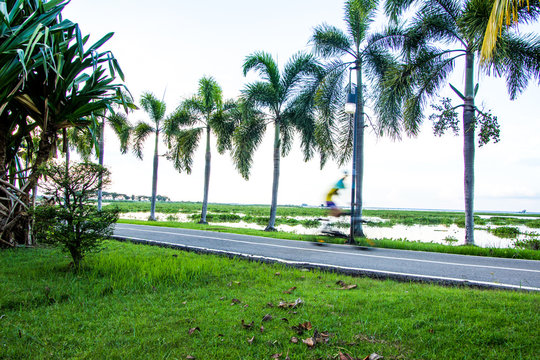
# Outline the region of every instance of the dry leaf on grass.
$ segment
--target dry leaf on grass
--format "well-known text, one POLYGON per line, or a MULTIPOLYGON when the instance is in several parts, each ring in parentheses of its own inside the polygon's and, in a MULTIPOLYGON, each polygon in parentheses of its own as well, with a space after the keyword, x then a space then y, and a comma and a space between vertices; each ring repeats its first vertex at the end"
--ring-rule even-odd
POLYGON ((199 331, 200 333, 200 328, 198 327, 194 327, 196 328, 190 328, 188 332, 189 335, 192 335, 195 331, 199 331))
POLYGON ((379 355, 375 353, 373 353, 369 355, 362 360, 378 360, 383 359, 383 356, 379 355))
POLYGON ((316 344, 316 342, 314 338, 306 338, 308 339, 304 339, 301 341, 307 345, 307 346, 311 348, 315 346, 316 344))
POLYGON ((186 359, 191 360, 195 360, 196 358, 194 356, 188 355, 187 354, 186 359))
POLYGON ((253 338, 248 339, 248 343, 251 344, 252 344, 255 338, 255 336, 251 337, 253 338))
POLYGON ((296 290, 296 287, 294 286, 285 291, 282 292, 285 294, 292 294, 293 291, 296 290))
POLYGON ((288 302, 280 301, 278 307, 283 308, 295 308, 300 305, 303 304, 303 300, 299 298, 294 301, 296 302, 288 302))
POLYGON ((270 314, 266 314, 262 319, 263 323, 265 321, 269 321, 273 318, 270 314))
POLYGON ((252 322, 248 324, 242 319, 241 323, 243 327, 243 328, 247 329, 251 329, 253 327, 254 323, 254 321, 252 321, 252 322))
POLYGON ((231 306, 237 304, 241 303, 241 301, 235 298, 234 298, 230 301, 232 301, 231 304, 231 306))
POLYGON ((296 337, 292 337, 290 341, 290 342, 295 344, 299 342, 299 339, 296 337))
POLYGON ((281 357, 282 353, 277 353, 275 354, 274 354, 270 357, 274 359, 279 359, 281 357))
POLYGON ((345 283, 344 281, 340 280, 335 283, 340 286, 341 286, 340 290, 350 290, 358 287, 356 286, 358 285, 354 284, 350 285, 345 283))
POLYGON ((303 322, 305 323, 301 323, 295 326, 292 326, 291 328, 296 331, 299 335, 301 335, 305 332, 303 331, 308 331, 312 329, 312 324, 309 322, 303 322))

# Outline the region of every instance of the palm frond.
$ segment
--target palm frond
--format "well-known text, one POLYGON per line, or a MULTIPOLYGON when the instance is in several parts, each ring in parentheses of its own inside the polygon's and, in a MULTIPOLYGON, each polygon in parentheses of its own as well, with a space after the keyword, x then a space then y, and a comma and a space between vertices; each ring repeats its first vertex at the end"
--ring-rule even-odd
POLYGON ((222 107, 223 100, 222 97, 222 89, 213 77, 204 77, 199 80, 199 84, 198 97, 203 109, 206 114, 210 113, 213 111, 222 107))
POLYGON ((540 84, 540 36, 531 34, 520 36, 503 32, 503 35, 498 42, 492 57, 485 69, 489 73, 493 72, 497 76, 505 76, 508 92, 512 100, 526 88, 530 79, 536 79, 540 84))
POLYGON ((133 128, 133 141, 134 139, 133 148, 133 152, 139 159, 143 159, 143 153, 144 143, 149 135, 156 131, 153 127, 148 124, 144 122, 140 122, 133 128))
POLYGON ((115 112, 106 117, 109 123, 120 141, 120 149, 122 154, 125 154, 128 150, 129 143, 131 135, 133 129, 129 123, 126 115, 121 113, 115 112))
POLYGON ((366 39, 369 27, 375 19, 377 9, 379 1, 377 0, 348 0, 345 4, 345 21, 347 25, 349 33, 357 49, 359 48, 361 43, 366 39))
POLYGON ((266 107, 274 109, 278 99, 273 87, 267 82, 258 81, 253 83, 247 84, 242 91, 242 93, 246 100, 255 104, 262 107, 266 107))
POLYGON ((253 104, 244 99, 240 99, 239 107, 235 110, 234 115, 239 125, 235 129, 233 136, 233 149, 232 156, 235 166, 242 176, 247 180, 249 176, 253 158, 253 154, 262 141, 266 128, 263 114, 255 108, 253 104))
POLYGON ((351 41, 344 32, 336 27, 324 24, 315 27, 313 35, 309 42, 313 47, 316 54, 326 58, 341 57, 347 54, 354 55, 353 45, 351 41))
POLYGON ((285 94, 289 94, 294 96, 294 93, 297 88, 303 86, 302 81, 311 76, 315 76, 322 71, 321 66, 312 54, 297 53, 291 57, 284 68, 281 85, 280 87, 285 94))
POLYGON ((166 109, 166 104, 155 97, 152 93, 148 92, 144 92, 141 98, 140 102, 141 106, 144 110, 144 111, 148 113, 151 119, 156 125, 157 128, 165 115, 166 109))
POLYGON ((253 70, 257 72, 261 78, 267 81, 271 85, 275 92, 279 92, 281 80, 279 69, 276 63, 270 54, 261 51, 247 56, 243 65, 243 69, 244 77, 249 71, 253 70))
POLYGON ((173 139, 167 155, 168 159, 172 160, 174 168, 181 172, 186 171, 189 175, 192 171, 193 155, 198 145, 199 140, 205 128, 200 127, 184 130, 179 130, 173 139))

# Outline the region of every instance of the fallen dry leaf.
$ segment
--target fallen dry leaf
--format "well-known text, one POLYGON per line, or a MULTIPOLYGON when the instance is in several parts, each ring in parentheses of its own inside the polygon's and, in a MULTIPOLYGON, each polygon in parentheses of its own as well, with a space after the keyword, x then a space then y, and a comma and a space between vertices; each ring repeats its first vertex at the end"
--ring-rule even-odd
POLYGON ((291 328, 296 331, 299 335, 301 335, 305 332, 303 331, 308 331, 312 329, 312 324, 309 322, 303 322, 305 323, 301 323, 295 326, 292 326, 291 328))
POLYGON ((303 300, 299 298, 294 301, 296 302, 288 302, 280 301, 278 307, 283 308, 295 308, 300 305, 303 304, 303 300))
POLYGON ((263 333, 265 329, 264 328, 261 324, 260 331, 262 333, 263 333))
POLYGON ((296 337, 292 337, 290 341, 290 342, 295 344, 299 342, 298 338, 296 337))
POLYGON ((316 344, 316 343, 315 339, 310 337, 311 338, 303 339, 302 342, 304 343, 309 347, 311 348, 315 346, 316 344))
POLYGON ((297 288, 294 286, 285 291, 282 292, 285 294, 290 294, 297 288))
POLYGON ((286 318, 281 318, 281 320, 285 322, 289 322, 290 321, 286 318))
POLYGON ((353 284, 354 285, 350 285, 341 280, 340 280, 335 283, 340 286, 341 286, 340 290, 348 290, 353 289, 357 287, 357 285, 353 284))
POLYGON ((248 343, 251 344, 252 344, 255 338, 255 336, 251 337, 253 338, 248 339, 248 343))
POLYGON ((194 327, 196 328, 190 328, 188 332, 189 335, 192 335, 195 331, 199 331, 200 333, 200 328, 198 327, 194 327))
POLYGON ((225 297, 221 297, 219 300, 221 301, 225 299, 225 297))
POLYGON ((234 298, 230 301, 232 301, 231 305, 233 305, 241 303, 241 301, 235 298, 234 298))
POLYGON ((242 322, 242 326, 246 329, 249 329, 253 327, 254 323, 254 321, 253 321, 250 323, 249 324, 245 323, 245 322, 242 318, 241 324, 242 322))
POLYGON ((265 321, 270 321, 272 318, 273 317, 269 314, 267 314, 263 317, 262 321, 264 322, 265 321))
POLYGON ((193 356, 189 355, 188 355, 187 354, 186 359, 191 360, 197 359, 193 356))
POLYGON ((267 307, 274 307, 274 304, 273 304, 269 302, 269 303, 266 304, 267 307))
POLYGON ((276 272, 275 275, 275 276, 279 276, 282 274, 280 272, 276 272))
POLYGON ((282 353, 277 353, 275 354, 274 354, 270 357, 274 359, 279 359, 281 357, 282 353))
POLYGON ((378 360, 383 359, 383 356, 379 355, 375 353, 373 353, 371 354, 362 360, 378 360))
POLYGON ((345 354, 341 352, 339 352, 339 360, 356 360, 353 357, 348 354, 345 354))

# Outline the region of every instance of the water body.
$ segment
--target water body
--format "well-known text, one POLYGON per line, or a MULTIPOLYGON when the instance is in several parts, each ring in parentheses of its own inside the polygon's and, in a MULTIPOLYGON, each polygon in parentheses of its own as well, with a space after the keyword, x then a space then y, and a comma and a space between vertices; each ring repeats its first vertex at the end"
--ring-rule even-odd
MULTIPOLYGON (((398 224, 391 227, 377 227, 364 225, 364 231, 367 237, 373 239, 381 239, 385 238, 399 240, 440 243, 442 244, 463 245, 465 242, 465 229, 461 228, 454 224, 449 226, 443 225, 402 225, 398 224)), ((487 226, 477 226, 475 229, 475 244, 481 247, 488 247, 505 248, 514 247, 515 240, 521 240, 529 238, 524 234, 534 232, 534 230, 522 225, 512 225, 520 230, 521 234, 514 238, 510 239, 502 238, 496 236, 487 230, 489 228, 495 228, 498 226, 491 225, 487 226)), ((315 228, 307 228, 301 225, 276 225, 278 231, 300 234, 311 235, 316 235, 321 233, 321 227, 315 228)), ((242 228, 262 230, 267 226, 241 221, 237 222, 210 222, 211 225, 217 225, 236 228, 242 228)), ((155 213, 157 221, 168 221, 191 222, 193 221, 189 218, 190 214, 180 213, 173 214, 155 213)), ((151 212, 134 212, 119 214, 122 219, 144 220, 148 220, 151 212)), ((364 218, 369 221, 376 222, 384 221, 383 219, 372 217, 364 218)), ((348 223, 351 219, 344 217, 338 222, 343 223, 348 223)), ((314 219, 306 217, 298 217, 297 220, 314 219)), ((348 232, 347 228, 336 228, 343 232, 348 232)), ((483 216, 482 217, 488 218, 491 216, 483 216)))

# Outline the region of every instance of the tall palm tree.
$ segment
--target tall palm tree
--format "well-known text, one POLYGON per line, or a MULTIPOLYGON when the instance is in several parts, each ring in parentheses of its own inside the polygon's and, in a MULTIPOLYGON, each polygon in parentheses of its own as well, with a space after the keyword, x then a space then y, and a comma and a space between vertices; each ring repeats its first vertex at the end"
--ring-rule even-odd
MULTIPOLYGON (((341 138, 342 146, 340 162, 350 159, 351 149, 356 153, 354 179, 355 185, 354 214, 353 219, 362 219, 364 158, 365 116, 366 97, 364 93, 366 82, 364 78, 366 73, 375 82, 393 61, 389 53, 369 33, 370 26, 374 21, 379 0, 347 0, 345 4, 345 16, 346 32, 334 26, 323 24, 315 27, 314 32, 310 41, 316 54, 331 61, 326 65, 326 75, 317 91, 317 102, 322 114, 337 114, 338 119, 345 124, 341 138), (351 70, 356 70, 356 126, 349 116, 343 112, 344 100, 345 93, 351 91, 352 84, 346 82, 351 70)), ((361 221, 353 221, 354 227, 351 232, 354 236, 365 237, 361 221)))
POLYGON ((306 89, 306 80, 316 78, 321 71, 320 66, 312 55, 304 54, 297 54, 292 57, 285 66, 282 72, 270 54, 263 52, 256 52, 246 57, 243 67, 244 76, 251 71, 256 71, 262 80, 247 84, 243 91, 243 95, 245 103, 239 111, 238 115, 244 118, 244 122, 239 125, 239 129, 235 134, 236 147, 233 156, 239 169, 244 177, 248 177, 252 153, 260 142, 267 122, 274 124, 273 177, 272 196, 270 216, 266 231, 275 231, 275 227, 281 156, 286 156, 291 148, 294 130, 300 131, 302 138, 302 147, 306 160, 312 156, 314 147, 318 147, 316 136, 318 126, 312 109, 313 101, 306 89), (267 113, 262 118, 259 112, 248 104, 253 104, 267 113))
POLYGON ((166 105, 164 101, 157 99, 151 92, 145 92, 141 97, 140 104, 143 109, 149 116, 153 124, 149 124, 143 121, 137 123, 133 130, 134 141, 133 150, 136 156, 141 159, 143 158, 143 152, 144 142, 152 132, 155 136, 154 141, 154 147, 153 168, 152 179, 151 212, 149 220, 156 221, 155 214, 158 174, 159 152, 159 147, 160 135, 164 128, 166 109, 166 105))
POLYGON ((530 20, 527 14, 531 8, 540 8, 540 2, 537 0, 494 0, 490 16, 488 25, 486 29, 480 55, 480 59, 482 63, 491 58, 499 35, 504 27, 512 26, 520 22, 526 23, 530 20))
MULTIPOLYGON (((107 109, 93 115, 101 122, 96 132, 91 131, 87 128, 72 128, 67 133, 68 138, 67 142, 69 145, 65 150, 67 155, 69 148, 76 150, 86 163, 90 161, 90 157, 95 154, 98 158, 99 165, 104 166, 105 138, 105 131, 106 125, 110 126, 114 133, 120 141, 120 150, 122 154, 127 153, 132 130, 132 127, 127 118, 126 114, 118 111, 114 112, 107 109)), ((97 207, 100 212, 102 209, 102 188, 100 185, 98 191, 97 207)), ((130 108, 135 110, 136 106, 129 99, 130 108)), ((66 164, 69 158, 66 156, 66 164)))
POLYGON ((190 174, 193 160, 193 155, 197 147, 202 134, 205 133, 206 142, 204 185, 203 200, 201 216, 199 223, 206 224, 211 164, 211 132, 217 136, 217 149, 220 154, 231 149, 231 139, 236 125, 229 115, 230 110, 235 106, 234 102, 223 103, 222 89, 213 77, 202 77, 199 82, 198 94, 189 99, 183 101, 179 108, 178 116, 167 123, 166 127, 170 130, 167 137, 167 141, 169 148, 169 156, 173 161, 175 168, 179 171, 185 171, 190 174))
MULTIPOLYGON (((452 72, 458 59, 465 59, 464 80, 464 92, 462 93, 450 84, 462 103, 454 108, 447 100, 439 107, 442 111, 439 124, 446 122, 454 128, 457 117, 456 108, 463 107, 464 165, 464 183, 466 244, 474 244, 474 179, 475 129, 480 124, 480 144, 487 142, 491 134, 497 136, 498 131, 496 121, 491 115, 481 112, 475 105, 474 99, 479 85, 474 83, 475 57, 479 54, 491 11, 491 4, 483 0, 423 0, 404 2, 397 0, 387 0, 386 11, 395 21, 410 6, 418 6, 416 14, 403 29, 401 37, 396 35, 394 45, 400 43, 405 64, 387 78, 377 108, 381 119, 398 119, 410 127, 418 127, 424 117, 424 110, 430 99, 436 97, 452 72)), ((494 52, 485 69, 488 74, 492 71, 498 76, 505 76, 510 97, 513 99, 524 90, 531 78, 540 79, 540 37, 531 35, 518 36, 503 29, 494 52)), ((537 17, 539 13, 531 10, 529 17, 537 17)))

